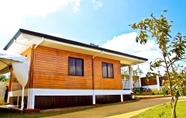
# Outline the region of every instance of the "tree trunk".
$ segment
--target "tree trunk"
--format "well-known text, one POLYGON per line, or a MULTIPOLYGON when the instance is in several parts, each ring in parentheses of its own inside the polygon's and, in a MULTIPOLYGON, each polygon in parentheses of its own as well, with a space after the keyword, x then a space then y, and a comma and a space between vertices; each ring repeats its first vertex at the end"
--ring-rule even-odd
POLYGON ((171 104, 172 108, 172 114, 171 118, 177 118, 176 111, 177 101, 178 99, 175 95, 174 97, 172 96, 171 104))

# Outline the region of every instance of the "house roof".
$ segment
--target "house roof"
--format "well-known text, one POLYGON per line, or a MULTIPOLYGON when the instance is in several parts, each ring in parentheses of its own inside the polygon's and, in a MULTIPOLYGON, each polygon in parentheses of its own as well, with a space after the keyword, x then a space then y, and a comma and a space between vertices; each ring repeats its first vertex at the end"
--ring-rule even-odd
POLYGON ((19 29, 18 31, 4 48, 4 50, 7 50, 15 53, 22 54, 25 50, 29 48, 34 44, 35 44, 37 48, 38 45, 45 46, 60 49, 87 54, 94 56, 94 57, 97 56, 114 59, 116 60, 120 60, 122 66, 123 65, 130 65, 142 63, 148 60, 148 59, 141 57, 128 54, 120 52, 107 49, 96 46, 91 45, 70 40, 53 36, 46 34, 36 32, 23 29, 19 29))

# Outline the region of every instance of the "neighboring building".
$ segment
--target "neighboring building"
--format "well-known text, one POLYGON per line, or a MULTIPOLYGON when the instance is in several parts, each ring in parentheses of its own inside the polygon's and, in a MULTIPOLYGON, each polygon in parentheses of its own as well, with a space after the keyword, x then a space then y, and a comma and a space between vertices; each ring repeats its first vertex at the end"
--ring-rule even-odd
POLYGON ((156 77, 151 77, 148 79, 145 77, 141 77, 140 79, 141 87, 144 88, 151 89, 151 90, 155 89, 160 90, 162 87, 163 81, 169 80, 168 79, 168 78, 164 76, 162 77, 154 76, 156 77))
MULTIPOLYGON (((41 109, 73 106, 86 105, 105 103, 116 102, 122 102, 130 98, 131 89, 129 90, 123 90, 122 80, 121 73, 121 67, 128 66, 129 68, 129 80, 132 81, 132 70, 131 65, 142 63, 148 60, 145 58, 139 57, 111 50, 102 48, 97 46, 85 44, 78 42, 48 35, 31 31, 20 29, 10 41, 3 50, 5 50, 27 56, 28 60, 28 64, 30 68, 28 73, 29 79, 27 84, 25 88, 25 107, 32 109, 37 108, 41 109)), ((21 87, 12 71, 11 73, 9 87, 9 100, 11 104, 20 105, 21 97, 21 87)), ((131 86, 132 89, 132 83, 131 86)))

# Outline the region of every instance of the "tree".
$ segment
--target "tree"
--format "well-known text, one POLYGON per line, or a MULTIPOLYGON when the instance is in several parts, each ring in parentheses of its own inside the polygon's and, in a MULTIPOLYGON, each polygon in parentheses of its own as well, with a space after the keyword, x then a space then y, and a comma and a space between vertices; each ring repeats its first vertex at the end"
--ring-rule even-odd
POLYGON ((5 80, 6 82, 6 76, 4 75, 0 75, 0 81, 4 82, 5 80))
MULTIPOLYGON (((161 51, 162 55, 163 58, 158 58, 153 62, 150 63, 150 68, 152 71, 147 73, 147 77, 149 77, 153 75, 159 75, 159 73, 155 73, 154 69, 155 70, 161 67, 165 69, 165 75, 166 75, 168 79, 165 83, 164 85, 170 90, 171 98, 171 102, 170 102, 172 110, 172 118, 176 118, 176 107, 179 96, 184 95, 184 90, 185 88, 184 81, 186 81, 185 73, 186 68, 183 66, 178 66, 178 62, 181 60, 185 59, 184 53, 185 55, 186 41, 186 37, 181 35, 181 33, 177 33, 176 37, 172 38, 171 34, 172 21, 168 21, 166 17, 162 14, 159 18, 156 18, 152 13, 150 17, 151 18, 146 18, 137 23, 134 23, 130 25, 134 30, 138 30, 140 35, 136 37, 136 42, 138 42, 141 44, 146 44, 149 38, 155 39, 161 51)), ((167 12, 167 10, 164 10, 163 13, 167 12)))
POLYGON ((9 81, 9 78, 6 78, 6 76, 2 74, 0 74, 0 82, 5 82, 9 81))
MULTIPOLYGON (((139 76, 144 73, 143 72, 139 67, 133 70, 133 75, 135 76, 139 76)), ((124 68, 121 69, 121 73, 123 73, 125 75, 129 75, 129 73, 128 69, 124 68)))

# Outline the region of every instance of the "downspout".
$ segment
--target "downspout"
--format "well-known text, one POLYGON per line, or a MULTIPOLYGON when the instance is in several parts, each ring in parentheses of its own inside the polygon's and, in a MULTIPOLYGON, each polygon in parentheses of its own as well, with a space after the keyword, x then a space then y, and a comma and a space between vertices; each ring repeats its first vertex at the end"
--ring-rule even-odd
MULTIPOLYGON (((93 55, 92 58, 92 84, 93 98, 93 104, 96 104, 96 100, 95 89, 95 83, 94 78, 95 80, 94 75, 94 59, 96 56, 97 55, 93 55)), ((101 50, 101 52, 99 53, 103 54, 105 52, 101 50)))
POLYGON ((31 48, 31 55, 30 62, 29 77, 29 82, 28 95, 27 108, 30 109, 34 109, 34 102, 35 102, 33 94, 33 90, 30 89, 33 89, 33 75, 34 61, 34 57, 35 53, 34 48, 35 50, 35 44, 33 44, 31 48))
POLYGON ((40 42, 35 45, 34 48, 35 50, 39 44, 40 45, 44 40, 44 37, 42 37, 40 42))
MULTIPOLYGON (((97 55, 93 55, 92 58, 92 84, 93 98, 93 104, 96 104, 96 100, 95 89, 95 83, 94 78, 95 80, 94 75, 94 59, 96 56, 97 55)), ((104 54, 104 51, 101 50, 101 54, 104 54)))
POLYGON ((29 77, 31 83, 29 84, 29 88, 33 88, 33 70, 34 66, 35 54, 35 50, 39 44, 40 45, 44 40, 43 36, 41 39, 42 39, 39 43, 35 44, 32 45, 31 50, 31 59, 30 64, 29 77))
POLYGON ((92 88, 94 91, 94 57, 96 56, 93 56, 92 59, 92 88))
POLYGON ((27 108, 32 109, 34 109, 35 99, 35 95, 33 93, 33 77, 34 73, 33 73, 35 58, 35 50, 39 44, 40 45, 44 40, 44 37, 42 37, 42 39, 39 43, 35 44, 32 45, 31 50, 31 57, 30 64, 29 77, 29 81, 30 79, 29 84, 28 95, 28 99, 29 99, 27 104, 27 108))
POLYGON ((94 81, 94 57, 96 56, 93 56, 92 59, 92 84, 93 98, 93 104, 96 104, 96 98, 94 88, 95 90, 94 81))

